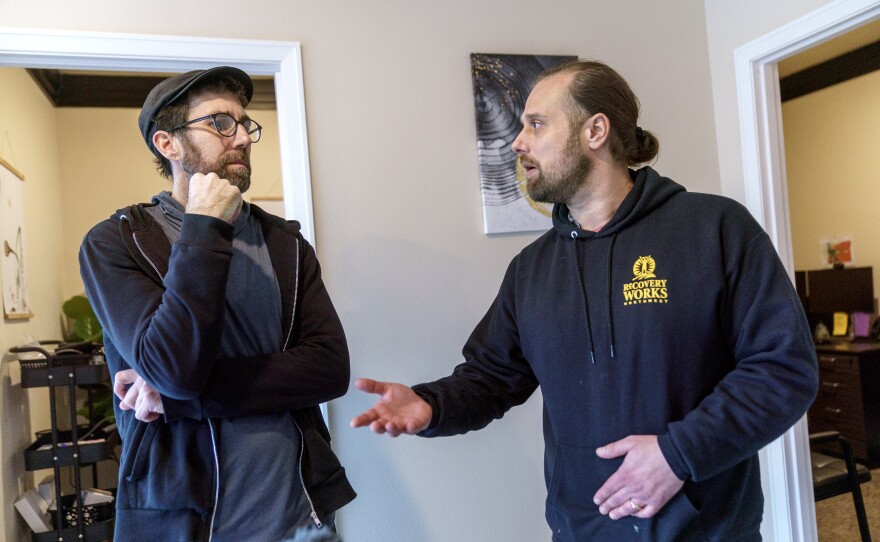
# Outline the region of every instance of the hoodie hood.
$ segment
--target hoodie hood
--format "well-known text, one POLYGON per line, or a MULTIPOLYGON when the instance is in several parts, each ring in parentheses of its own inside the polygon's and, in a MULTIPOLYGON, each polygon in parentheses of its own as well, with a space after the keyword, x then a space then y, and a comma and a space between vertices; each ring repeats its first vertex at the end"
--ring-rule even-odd
POLYGON ((687 191, 684 187, 669 179, 660 175, 650 167, 646 166, 637 170, 628 170, 634 184, 632 189, 627 195, 609 222, 598 232, 594 232, 581 229, 571 220, 569 210, 566 204, 562 203, 555 204, 552 211, 553 228, 561 235, 566 238, 578 238, 607 236, 618 232, 647 215, 677 193, 687 191))

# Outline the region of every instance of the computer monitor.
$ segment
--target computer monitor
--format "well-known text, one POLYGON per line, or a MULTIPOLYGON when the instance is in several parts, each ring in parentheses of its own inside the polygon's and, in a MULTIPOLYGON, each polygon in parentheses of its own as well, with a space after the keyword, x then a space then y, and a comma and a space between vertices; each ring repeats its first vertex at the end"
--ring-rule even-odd
POLYGON ((874 300, 872 267, 853 267, 851 268, 813 270, 806 272, 806 313, 861 312, 874 313, 874 300))

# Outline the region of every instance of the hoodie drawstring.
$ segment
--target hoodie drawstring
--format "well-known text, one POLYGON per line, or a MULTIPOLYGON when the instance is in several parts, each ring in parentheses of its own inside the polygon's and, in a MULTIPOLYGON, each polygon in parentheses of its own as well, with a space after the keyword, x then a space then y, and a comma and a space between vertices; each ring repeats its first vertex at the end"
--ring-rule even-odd
MULTIPOLYGON (((573 242, 574 257, 577 273, 578 283, 581 291, 584 304, 584 314, 588 335, 591 363, 595 364, 594 343, 590 318, 588 298, 580 262, 579 247, 577 235, 574 231, 572 236, 573 242)), ((615 359, 615 339, 612 315, 611 291, 612 283, 612 259, 614 243, 617 235, 613 234, 611 237, 607 256, 606 283, 606 307, 610 332, 610 358, 615 359)))
POLYGON ((610 333, 610 356, 613 360, 615 357, 615 338, 612 314, 612 302, 611 300, 612 294, 611 290, 612 286, 612 259, 613 249, 617 235, 615 232, 611 238, 608 250, 607 261, 607 292, 606 303, 610 333))
POLYGON ((593 346, 593 338, 589 313, 589 306, 580 263, 578 245, 579 247, 578 239, 574 236, 574 256, 577 272, 578 281, 581 291, 584 304, 584 314, 588 335, 591 363, 595 364, 595 358, 593 346))

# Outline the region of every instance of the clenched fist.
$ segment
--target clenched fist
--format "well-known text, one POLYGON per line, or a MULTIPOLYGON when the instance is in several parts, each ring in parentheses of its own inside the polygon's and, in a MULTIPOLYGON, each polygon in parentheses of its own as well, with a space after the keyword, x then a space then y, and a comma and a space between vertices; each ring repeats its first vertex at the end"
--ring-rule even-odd
POLYGON ((231 223, 237 218, 243 202, 241 192, 238 187, 234 186, 227 180, 219 177, 215 172, 206 174, 200 173, 193 174, 189 181, 187 205, 185 209, 186 213, 212 216, 231 223))

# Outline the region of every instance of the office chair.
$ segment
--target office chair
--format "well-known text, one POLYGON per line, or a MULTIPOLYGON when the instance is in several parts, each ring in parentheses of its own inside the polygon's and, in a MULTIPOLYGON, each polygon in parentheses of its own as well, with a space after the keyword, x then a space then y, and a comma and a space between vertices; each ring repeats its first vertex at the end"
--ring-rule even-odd
POLYGON ((840 446, 843 456, 843 460, 811 450, 812 475, 814 490, 814 498, 816 502, 832 497, 848 493, 852 494, 861 537, 863 542, 870 542, 871 540, 860 484, 871 480, 871 471, 861 464, 855 464, 850 443, 836 431, 828 431, 810 434, 809 439, 811 447, 817 445, 835 442, 840 446))

